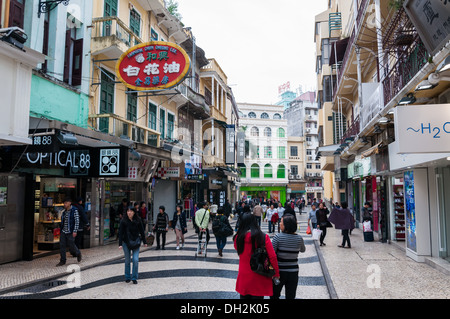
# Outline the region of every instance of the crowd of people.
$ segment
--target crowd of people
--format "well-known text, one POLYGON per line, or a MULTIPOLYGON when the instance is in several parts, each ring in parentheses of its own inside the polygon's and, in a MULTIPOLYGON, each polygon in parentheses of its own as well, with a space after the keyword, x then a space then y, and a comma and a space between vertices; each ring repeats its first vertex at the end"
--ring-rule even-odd
MULTIPOLYGON (((192 225, 200 240, 206 235, 206 246, 210 240, 209 224, 212 223, 212 231, 215 236, 218 254, 222 258, 228 237, 232 236, 234 247, 239 257, 239 268, 236 283, 236 290, 243 299, 256 299, 268 296, 274 299, 279 298, 284 286, 286 299, 295 299, 298 282, 298 254, 306 251, 303 237, 297 233, 297 213, 301 214, 307 205, 304 200, 288 201, 283 205, 278 201, 270 199, 266 201, 248 200, 237 203, 234 211, 228 201, 221 207, 215 206, 213 210, 207 202, 196 203, 193 213, 186 211, 181 205, 177 205, 174 213, 169 216, 164 206, 160 206, 153 225, 145 202, 137 202, 132 205, 124 198, 122 202, 117 208, 117 220, 113 223, 112 234, 116 234, 120 249, 124 251, 125 263, 125 281, 137 284, 139 259, 139 252, 141 245, 147 246, 146 237, 152 232, 156 239, 156 250, 165 250, 167 232, 172 228, 175 233, 177 250, 184 248, 185 235, 188 231, 188 219, 192 219, 192 225), (264 275, 255 271, 250 264, 255 257, 256 250, 266 256, 265 266, 270 265, 270 275, 264 275), (268 223, 268 234, 264 233, 261 228, 262 220, 268 223), (235 230, 231 227, 230 222, 234 218, 236 222, 235 230), (272 238, 269 234, 275 234, 272 238)), ((333 222, 336 229, 341 229, 343 238, 341 247, 351 247, 349 234, 354 227, 355 221, 345 202, 333 204, 331 213, 323 202, 318 203, 315 199, 308 202, 308 224, 314 229, 321 229, 320 246, 324 246, 327 230, 333 222)), ((81 260, 80 245, 76 240, 78 232, 89 224, 85 216, 81 201, 72 204, 68 198, 63 213, 62 234, 63 242, 68 244, 71 254, 81 260)), ((61 246, 61 256, 60 265, 65 264, 65 256, 66 244, 61 246)), ((370 211, 366 205, 364 212, 366 220, 370 220, 370 211)))

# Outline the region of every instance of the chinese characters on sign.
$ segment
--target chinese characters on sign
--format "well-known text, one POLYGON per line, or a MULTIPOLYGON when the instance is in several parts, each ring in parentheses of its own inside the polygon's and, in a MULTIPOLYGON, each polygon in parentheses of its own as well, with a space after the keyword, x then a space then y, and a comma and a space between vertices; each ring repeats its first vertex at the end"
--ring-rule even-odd
POLYGON ((182 81, 189 71, 190 65, 190 61, 186 52, 180 47, 173 43, 158 41, 144 43, 131 48, 121 56, 116 65, 116 73, 120 80, 128 87, 135 90, 156 90, 167 89, 176 85, 182 81))

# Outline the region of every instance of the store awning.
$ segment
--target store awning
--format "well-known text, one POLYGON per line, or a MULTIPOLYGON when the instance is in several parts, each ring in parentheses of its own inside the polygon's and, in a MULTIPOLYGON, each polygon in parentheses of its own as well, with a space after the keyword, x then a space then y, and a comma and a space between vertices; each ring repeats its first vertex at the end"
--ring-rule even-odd
POLYGON ((331 47, 329 61, 329 65, 332 65, 341 62, 342 62, 343 59, 347 48, 349 38, 346 38, 341 40, 331 43, 331 47), (337 57, 337 62, 336 62, 335 58, 337 57))
POLYGON ((366 150, 361 153, 361 158, 369 157, 374 154, 378 154, 379 152, 379 148, 381 147, 382 143, 382 142, 379 143, 366 150))

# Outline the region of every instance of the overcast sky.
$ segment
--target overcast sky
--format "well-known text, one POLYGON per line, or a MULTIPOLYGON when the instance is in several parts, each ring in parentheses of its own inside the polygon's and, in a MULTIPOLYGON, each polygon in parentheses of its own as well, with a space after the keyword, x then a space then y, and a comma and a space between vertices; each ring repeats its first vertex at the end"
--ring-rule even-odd
POLYGON ((289 81, 291 89, 294 93, 300 84, 304 87, 303 91, 316 89, 315 66, 314 17, 327 9, 327 0, 177 0, 179 4, 178 10, 182 17, 182 21, 186 27, 191 27, 197 43, 205 52, 207 58, 215 58, 228 77, 228 84, 232 89, 238 103, 251 103, 274 104, 279 101, 278 87, 289 81))

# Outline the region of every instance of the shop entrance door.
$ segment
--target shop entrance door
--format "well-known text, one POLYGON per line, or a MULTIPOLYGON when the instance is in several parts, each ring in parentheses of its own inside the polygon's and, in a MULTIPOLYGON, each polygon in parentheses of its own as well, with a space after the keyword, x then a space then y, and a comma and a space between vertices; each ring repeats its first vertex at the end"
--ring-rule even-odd
POLYGON ((450 262, 450 167, 446 167, 444 168, 436 168, 437 192, 438 205, 439 215, 438 213, 439 231, 439 256, 450 262))

